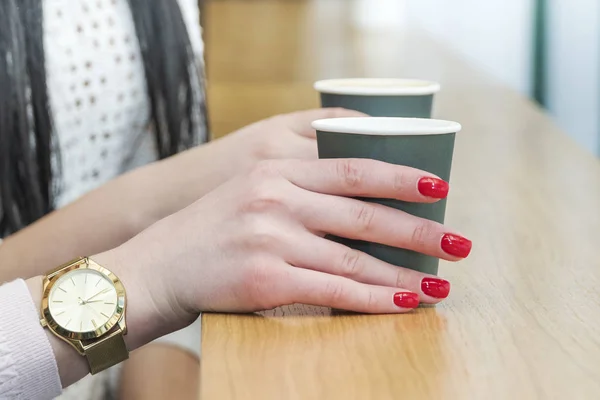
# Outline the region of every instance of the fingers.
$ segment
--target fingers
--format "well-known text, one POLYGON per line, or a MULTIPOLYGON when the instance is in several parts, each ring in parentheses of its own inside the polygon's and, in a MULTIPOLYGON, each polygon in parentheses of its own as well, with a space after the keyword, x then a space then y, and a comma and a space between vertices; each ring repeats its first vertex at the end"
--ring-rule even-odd
POLYGON ((386 198, 394 198, 406 201, 436 201, 420 193, 419 184, 425 172, 372 160, 320 160, 312 161, 294 160, 281 163, 262 163, 255 173, 282 178, 292 184, 284 195, 286 206, 303 224, 308 230, 323 232, 347 238, 379 243, 395 247, 403 248, 452 261, 467 257, 471 249, 471 242, 440 224, 387 207, 334 195, 386 198), (297 186, 309 190, 296 190, 297 186), (394 182, 402 182, 393 188, 394 182))
POLYGON ((443 225, 426 219, 420 218, 398 210, 380 205, 347 198, 318 194, 307 191, 302 191, 289 200, 293 204, 293 208, 307 229, 314 231, 326 232, 338 236, 378 243, 410 250, 451 261, 455 261, 467 257, 471 249, 471 241, 451 231, 443 225))
POLYGON ((284 255, 286 261, 294 266, 341 276, 362 283, 380 286, 402 288, 418 294, 422 302, 432 304, 437 303, 448 296, 450 289, 450 283, 440 278, 386 263, 359 251, 351 249, 341 244, 313 235, 308 232, 302 232, 294 241, 294 246, 288 249, 288 254, 284 255))
POLYGON ((434 175, 417 169, 366 159, 324 159, 322 160, 304 161, 296 160, 283 164, 278 168, 281 174, 293 184, 309 191, 344 196, 397 199, 409 202, 416 202, 431 203, 447 196, 449 189, 449 185, 434 175))
POLYGON ((399 288, 371 285, 357 282, 347 278, 299 268, 291 268, 284 279, 277 286, 278 290, 282 290, 287 303, 300 303, 312 305, 323 306, 363 313, 400 313, 410 311, 419 305, 418 294, 407 291, 399 288))
POLYGON ((294 148, 295 158, 301 159, 305 159, 314 160, 318 158, 317 144, 315 140, 302 136, 296 136, 293 144, 294 148))
POLYGON ((319 119, 349 117, 364 117, 368 115, 357 111, 340 108, 320 108, 318 109, 314 109, 290 113, 283 116, 289 121, 288 126, 295 132, 300 135, 311 138, 316 138, 316 132, 311 126, 312 122, 319 119))

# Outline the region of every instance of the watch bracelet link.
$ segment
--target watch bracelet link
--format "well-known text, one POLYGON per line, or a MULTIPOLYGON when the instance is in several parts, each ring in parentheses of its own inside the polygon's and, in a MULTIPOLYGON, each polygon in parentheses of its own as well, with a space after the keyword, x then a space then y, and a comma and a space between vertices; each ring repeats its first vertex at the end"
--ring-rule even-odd
POLYGON ((117 328, 117 330, 102 338, 85 349, 85 353, 90 369, 91 374, 93 375, 119 363, 128 359, 129 357, 129 352, 125 343, 123 334, 121 330, 117 328))
POLYGON ((72 265, 79 264, 83 265, 87 265, 89 262, 89 258, 87 257, 79 257, 77 258, 72 260, 61 265, 60 265, 47 273, 46 272, 46 276, 50 277, 54 275, 58 272, 72 265))

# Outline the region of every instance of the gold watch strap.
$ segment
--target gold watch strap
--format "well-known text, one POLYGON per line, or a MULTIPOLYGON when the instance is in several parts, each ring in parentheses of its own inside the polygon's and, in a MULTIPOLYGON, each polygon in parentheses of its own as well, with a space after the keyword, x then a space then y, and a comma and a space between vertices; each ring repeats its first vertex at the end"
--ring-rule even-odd
POLYGON ((89 261, 88 257, 79 257, 77 258, 72 260, 57 267, 46 274, 46 277, 49 278, 53 277, 54 275, 64 269, 73 265, 78 264, 84 265, 88 263, 89 261))
POLYGON ((129 358, 129 352, 125 343, 122 331, 119 329, 102 338, 85 349, 85 353, 90 369, 92 375, 102 371, 123 361, 129 358))

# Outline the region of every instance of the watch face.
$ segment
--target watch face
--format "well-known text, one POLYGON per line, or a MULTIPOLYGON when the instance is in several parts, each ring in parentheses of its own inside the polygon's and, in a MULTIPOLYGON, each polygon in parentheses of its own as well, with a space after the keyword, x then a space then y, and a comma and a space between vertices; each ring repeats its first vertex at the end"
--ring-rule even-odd
POLYGON ((51 289, 48 298, 49 312, 59 326, 72 332, 91 332, 106 324, 116 312, 117 302, 117 292, 112 282, 104 275, 92 269, 83 268, 73 270, 59 277, 51 289))

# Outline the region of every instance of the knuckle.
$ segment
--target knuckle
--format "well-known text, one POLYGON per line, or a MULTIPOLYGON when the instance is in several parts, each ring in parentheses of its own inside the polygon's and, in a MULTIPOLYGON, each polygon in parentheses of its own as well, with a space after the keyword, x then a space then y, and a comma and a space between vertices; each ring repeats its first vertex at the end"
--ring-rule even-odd
POLYGON ((242 211, 253 213, 266 213, 271 211, 280 209, 285 207, 285 200, 280 186, 272 182, 263 182, 252 186, 249 194, 242 203, 242 211))
POLYGON ((363 170, 360 165, 361 163, 357 160, 347 159, 345 160, 340 160, 336 165, 336 172, 339 179, 343 185, 349 188, 355 188, 360 187, 363 182, 364 178, 363 170))
POLYGON ((342 260, 341 267, 341 275, 352 278, 353 277, 357 277, 362 275, 364 271, 365 267, 364 258, 360 252, 356 250, 348 248, 344 253, 342 260))
POLYGON ((362 233, 371 231, 375 215, 375 207, 363 202, 361 202, 353 208, 351 212, 351 217, 354 222, 355 220, 355 230, 362 233))
POLYGON ((405 272, 403 268, 398 268, 397 274, 396 277, 395 287, 399 288, 403 288, 407 287, 406 285, 405 272))
POLYGON ((410 175, 406 172, 401 169, 394 174, 393 186, 394 192, 398 193, 402 193, 406 191, 410 188, 411 182, 410 175))
POLYGON ((271 290, 269 290, 270 284, 270 277, 271 275, 267 260, 256 256, 249 264, 245 270, 242 277, 243 281, 243 286, 242 293, 254 304, 261 308, 266 308, 271 304, 271 300, 270 296, 271 290))
POLYGON ((326 298, 331 305, 338 305, 342 303, 344 299, 345 295, 345 291, 343 285, 338 282, 328 282, 325 288, 325 294, 326 298))
POLYGON ((368 292, 367 305, 367 309, 370 310, 374 310, 378 308, 378 303, 377 298, 373 292, 371 291, 368 292))
POLYGON ((421 248, 425 246, 432 236, 435 229, 434 225, 432 222, 424 220, 418 224, 415 228, 412 233, 411 239, 411 243, 414 247, 421 248))
POLYGON ((250 248, 263 250, 272 249, 279 243, 280 236, 277 232, 274 226, 265 221, 261 218, 252 218, 248 231, 248 243, 250 248))
POLYGON ((397 272, 395 286, 399 288, 414 290, 420 286, 422 280, 425 275, 419 272, 405 268, 399 267, 397 272))

